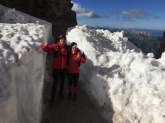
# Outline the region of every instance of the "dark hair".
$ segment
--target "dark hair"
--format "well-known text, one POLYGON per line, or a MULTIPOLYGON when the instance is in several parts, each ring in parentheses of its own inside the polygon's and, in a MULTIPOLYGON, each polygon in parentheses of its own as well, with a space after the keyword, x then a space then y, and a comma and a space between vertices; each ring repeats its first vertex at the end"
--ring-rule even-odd
POLYGON ((71 47, 75 45, 77 45, 77 43, 76 42, 72 42, 71 45, 71 47))
POLYGON ((66 39, 66 36, 65 35, 61 35, 60 34, 59 39, 66 39))

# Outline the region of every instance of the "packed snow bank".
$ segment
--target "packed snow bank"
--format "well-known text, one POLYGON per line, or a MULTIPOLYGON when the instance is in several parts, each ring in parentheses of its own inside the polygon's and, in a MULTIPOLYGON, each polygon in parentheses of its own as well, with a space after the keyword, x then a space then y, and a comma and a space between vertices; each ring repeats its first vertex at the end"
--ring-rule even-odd
POLYGON ((40 119, 42 90, 43 83, 45 64, 45 52, 44 54, 41 48, 41 45, 44 40, 51 38, 51 24, 45 21, 40 20, 25 14, 21 14, 17 11, 8 9, 0 5, 0 10, 4 10, 0 14, 0 20, 5 23, 0 23, 0 82, 0 123, 39 123, 40 119), (16 17, 21 17, 21 21, 16 17), (8 19, 10 16, 12 19, 8 19), (9 21, 8 20, 13 20, 9 21))
POLYGON ((85 26, 77 26, 68 30, 67 34, 67 38, 68 42, 77 42, 79 48, 86 54, 87 58, 87 62, 85 65, 81 65, 81 81, 83 81, 84 85, 83 87, 96 99, 99 105, 105 107, 105 111, 104 113, 106 117, 110 122, 111 118, 111 110, 107 107, 112 105, 112 107, 114 112, 113 117, 113 123, 159 123, 165 123, 165 96, 164 92, 165 84, 165 54, 162 55, 162 58, 158 59, 159 60, 153 58, 153 53, 145 55, 131 43, 130 43, 126 37, 122 37, 124 32, 118 32, 112 33, 106 30, 94 30, 90 29, 85 26))
POLYGON ((0 5, 0 22, 2 23, 6 23, 15 24, 13 23, 17 24, 16 23, 22 24, 29 23, 37 23, 41 25, 44 25, 46 27, 45 32, 48 32, 46 33, 45 34, 45 41, 46 39, 51 42, 48 43, 52 43, 53 42, 52 29, 52 24, 44 20, 42 20, 40 19, 29 15, 21 12, 20 11, 16 11, 13 7, 13 9, 8 8, 4 6, 0 5))

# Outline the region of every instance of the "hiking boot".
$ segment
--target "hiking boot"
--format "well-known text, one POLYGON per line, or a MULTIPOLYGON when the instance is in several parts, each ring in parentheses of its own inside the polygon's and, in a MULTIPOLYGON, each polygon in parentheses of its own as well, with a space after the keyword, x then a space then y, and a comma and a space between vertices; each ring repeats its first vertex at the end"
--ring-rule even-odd
POLYGON ((68 93, 68 97, 66 98, 71 99, 72 96, 71 91, 68 93))
POLYGON ((76 92, 75 94, 74 92, 73 99, 74 100, 78 99, 77 98, 76 92))

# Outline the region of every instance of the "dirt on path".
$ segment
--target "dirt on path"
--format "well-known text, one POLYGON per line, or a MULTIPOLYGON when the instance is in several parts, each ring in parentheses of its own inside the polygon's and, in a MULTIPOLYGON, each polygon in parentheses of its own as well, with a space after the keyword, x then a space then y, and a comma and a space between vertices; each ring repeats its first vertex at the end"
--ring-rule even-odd
POLYGON ((67 95, 68 93, 66 87, 65 88, 64 95, 65 97, 63 98, 59 97, 58 93, 56 93, 55 97, 55 101, 53 106, 49 104, 50 100, 50 96, 51 84, 49 83, 48 82, 46 86, 45 84, 43 95, 43 107, 42 118, 42 122, 40 123, 106 123, 104 119, 102 118, 98 108, 96 106, 89 98, 89 96, 81 89, 79 89, 77 98, 76 100, 68 99, 67 100, 67 95))

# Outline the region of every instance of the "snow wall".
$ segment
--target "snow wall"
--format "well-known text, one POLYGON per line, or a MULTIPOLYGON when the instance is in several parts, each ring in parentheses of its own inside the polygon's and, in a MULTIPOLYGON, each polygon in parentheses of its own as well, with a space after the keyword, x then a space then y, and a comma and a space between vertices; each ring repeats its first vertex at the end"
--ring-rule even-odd
POLYGON ((77 26, 74 28, 70 28, 67 33, 67 39, 69 43, 73 42, 77 42, 79 48, 86 54, 87 60, 86 64, 82 64, 80 74, 80 80, 79 84, 91 95, 101 108, 101 112, 106 119, 108 123, 112 123, 111 122, 113 118, 113 123, 165 123, 165 92, 164 94, 165 86, 165 52, 160 59, 154 59, 152 53, 145 55, 130 42, 128 40, 125 36, 124 38, 123 35, 124 31, 111 33, 107 30, 91 29, 85 26, 77 26))
POLYGON ((45 62, 46 54, 42 51, 41 46, 42 42, 47 39, 51 40, 52 38, 51 31, 52 33, 52 25, 47 22, 28 15, 17 11, 13 9, 10 9, 0 5, 0 64, 0 119, 0 123, 39 123, 41 114, 41 105, 43 83, 45 67, 45 62))

